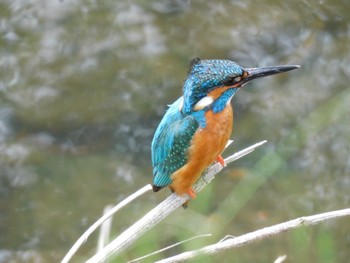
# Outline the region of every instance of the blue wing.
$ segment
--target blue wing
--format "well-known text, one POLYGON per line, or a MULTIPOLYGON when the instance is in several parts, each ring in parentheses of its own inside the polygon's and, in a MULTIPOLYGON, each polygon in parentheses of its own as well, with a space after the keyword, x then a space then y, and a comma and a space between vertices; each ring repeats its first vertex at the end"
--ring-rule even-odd
POLYGON ((192 115, 184 115, 179 109, 182 102, 182 97, 172 104, 164 116, 155 133, 152 143, 152 160, 154 180, 153 179, 154 189, 159 190, 159 189, 168 185, 172 182, 171 174, 180 168, 186 163, 188 158, 187 153, 191 143, 194 134, 199 126, 198 122, 192 115))

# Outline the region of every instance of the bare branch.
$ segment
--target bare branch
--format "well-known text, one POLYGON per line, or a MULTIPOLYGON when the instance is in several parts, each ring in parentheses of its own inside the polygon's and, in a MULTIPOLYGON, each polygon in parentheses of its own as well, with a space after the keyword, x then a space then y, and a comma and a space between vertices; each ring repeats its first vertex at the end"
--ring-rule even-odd
POLYGON ((160 253, 175 247, 182 244, 193 240, 198 238, 207 237, 211 236, 211 234, 201 234, 203 235, 198 235, 187 239, 176 243, 159 250, 146 255, 132 260, 127 262, 128 263, 139 262, 139 261, 149 257, 160 253))
MULTIPOLYGON (((189 200, 189 196, 183 197, 177 196, 176 194, 172 194, 160 204, 150 211, 142 218, 127 229, 112 241, 104 248, 88 260, 85 262, 92 263, 101 262, 113 255, 115 256, 133 243, 142 235, 147 231, 156 225, 175 210, 182 205, 185 201, 189 200)), ((209 168, 205 174, 201 178, 193 187, 196 192, 200 191, 213 179, 215 175, 224 168, 219 164, 215 164, 209 168)), ((267 142, 266 141, 262 141, 234 154, 224 160, 227 164, 236 160, 255 150, 258 147, 267 142)))
POLYGON ((148 191, 152 190, 152 186, 148 184, 149 185, 147 185, 143 187, 133 194, 129 196, 117 205, 111 209, 90 227, 84 232, 84 233, 76 242, 68 252, 61 262, 62 263, 68 263, 69 261, 79 248, 82 244, 84 244, 89 236, 106 220, 122 208, 131 202, 135 199, 143 194, 148 191))
POLYGON ((339 210, 334 211, 310 216, 302 217, 279 224, 261 229, 256 231, 252 232, 236 237, 227 239, 221 242, 201 248, 201 249, 185 252, 178 255, 161 260, 156 263, 168 263, 181 262, 185 260, 188 260, 200 255, 209 255, 216 254, 225 250, 230 249, 248 244, 260 240, 268 238, 287 231, 305 226, 317 224, 324 221, 341 217, 350 216, 350 208, 339 210))
POLYGON ((285 261, 287 257, 287 255, 282 255, 278 257, 274 262, 275 263, 281 263, 285 261))
MULTIPOLYGON (((107 219, 101 224, 99 236, 97 246, 97 252, 101 250, 109 241, 110 231, 112 225, 112 221, 113 217, 110 217, 107 219)), ((113 205, 109 204, 104 209, 103 213, 104 215, 108 213, 113 207, 113 205)))

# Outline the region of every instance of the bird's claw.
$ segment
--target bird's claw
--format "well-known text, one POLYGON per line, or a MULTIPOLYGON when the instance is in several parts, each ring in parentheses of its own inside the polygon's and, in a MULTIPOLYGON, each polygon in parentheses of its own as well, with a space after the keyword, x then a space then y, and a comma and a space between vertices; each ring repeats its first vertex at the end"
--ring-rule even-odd
POLYGON ((221 167, 226 167, 227 165, 225 161, 221 155, 219 155, 216 160, 217 161, 223 166, 221 167))

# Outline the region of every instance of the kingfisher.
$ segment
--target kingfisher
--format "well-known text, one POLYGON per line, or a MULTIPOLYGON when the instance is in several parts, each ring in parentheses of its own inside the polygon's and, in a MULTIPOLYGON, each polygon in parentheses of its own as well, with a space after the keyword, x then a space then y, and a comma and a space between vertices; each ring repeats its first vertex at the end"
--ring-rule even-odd
POLYGON ((296 69, 301 66, 295 65, 286 65, 255 68, 245 68, 230 60, 203 60, 196 58, 192 60, 187 77, 183 83, 183 95, 170 105, 155 132, 152 144, 153 188, 154 193, 167 186, 179 196, 189 195, 193 200, 197 195, 192 187, 209 165, 217 161, 223 166, 227 166, 221 155, 231 135, 233 128, 233 111, 231 103, 231 99, 242 86, 253 79, 260 78, 296 69))

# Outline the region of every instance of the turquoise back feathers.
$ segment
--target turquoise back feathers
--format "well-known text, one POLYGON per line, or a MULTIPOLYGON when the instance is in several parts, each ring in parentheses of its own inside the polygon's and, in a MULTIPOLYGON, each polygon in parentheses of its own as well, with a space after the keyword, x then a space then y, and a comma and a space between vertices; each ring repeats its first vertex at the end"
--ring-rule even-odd
POLYGON ((182 103, 183 99, 182 97, 171 105, 162 120, 157 129, 152 142, 152 158, 154 181, 154 190, 160 189, 165 186, 169 185, 172 181, 170 177, 171 174, 187 163, 187 152, 194 134, 199 126, 198 121, 190 115, 184 115, 179 109, 182 103))

